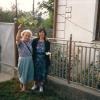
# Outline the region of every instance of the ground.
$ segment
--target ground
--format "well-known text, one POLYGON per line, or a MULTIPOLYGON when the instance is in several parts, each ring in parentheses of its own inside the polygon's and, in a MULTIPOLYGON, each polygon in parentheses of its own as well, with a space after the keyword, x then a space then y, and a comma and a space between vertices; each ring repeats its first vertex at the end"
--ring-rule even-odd
MULTIPOLYGON (((45 88, 45 89, 44 93, 40 93, 37 91, 30 91, 26 93, 24 93, 20 92, 19 85, 19 84, 18 80, 14 80, 16 79, 12 80, 0 83, 0 100, 63 100, 59 95, 58 96, 54 90, 54 87, 49 84, 51 83, 48 82, 45 88)), ((31 86, 33 84, 29 83, 31 84, 28 84, 28 86, 31 86)), ((31 87, 27 87, 29 88, 31 87)))

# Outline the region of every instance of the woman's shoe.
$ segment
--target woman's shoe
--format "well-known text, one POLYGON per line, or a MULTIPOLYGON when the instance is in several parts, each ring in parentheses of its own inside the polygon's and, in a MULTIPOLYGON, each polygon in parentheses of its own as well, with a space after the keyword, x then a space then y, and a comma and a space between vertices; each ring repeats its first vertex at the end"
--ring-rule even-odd
POLYGON ((37 85, 32 85, 34 86, 30 89, 35 90, 37 89, 37 85))
POLYGON ((39 91, 39 92, 43 92, 43 86, 40 86, 39 91))

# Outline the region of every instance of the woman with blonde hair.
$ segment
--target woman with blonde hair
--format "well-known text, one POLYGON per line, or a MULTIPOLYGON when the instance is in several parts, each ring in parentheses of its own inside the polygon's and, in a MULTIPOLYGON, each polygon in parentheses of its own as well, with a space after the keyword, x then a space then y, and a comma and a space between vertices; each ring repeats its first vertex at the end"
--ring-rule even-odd
POLYGON ((18 32, 16 38, 16 42, 18 49, 19 57, 18 62, 18 66, 19 78, 21 91, 26 91, 27 89, 26 90, 26 85, 29 81, 33 81, 34 79, 34 68, 32 56, 32 45, 31 47, 32 43, 32 40, 30 39, 32 35, 32 32, 29 30, 23 30, 22 32, 22 26, 21 24, 18 28, 18 32))

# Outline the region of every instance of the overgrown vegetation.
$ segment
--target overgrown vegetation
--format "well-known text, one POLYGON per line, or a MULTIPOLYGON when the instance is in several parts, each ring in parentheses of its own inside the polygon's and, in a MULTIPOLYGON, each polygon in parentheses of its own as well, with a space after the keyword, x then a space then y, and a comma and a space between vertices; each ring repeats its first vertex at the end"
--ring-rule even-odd
MULTIPOLYGON (((34 92, 30 91, 26 93, 23 92, 23 93, 19 91, 19 86, 18 81, 14 80, 11 80, 6 82, 0 83, 0 100, 63 100, 63 98, 58 95, 57 94, 55 91, 55 90, 54 86, 50 83, 49 82, 46 86, 46 88, 44 92, 45 93, 39 93, 38 91, 34 92)), ((29 84, 29 88, 31 85, 32 84, 29 84)))
MULTIPOLYGON (((47 0, 49 1, 44 1, 40 3, 38 3, 38 7, 39 8, 35 9, 34 14, 34 16, 32 10, 31 12, 19 11, 18 9, 17 13, 18 11, 17 16, 18 16, 17 18, 17 22, 18 24, 22 24, 27 28, 31 29, 32 31, 37 32, 37 30, 41 27, 45 28, 48 34, 48 35, 46 36, 51 37, 52 32, 53 28, 53 20, 54 4, 54 0, 47 0), (41 16, 47 13, 48 14, 48 18, 46 18, 46 19, 41 16), (46 9, 46 11, 42 10, 39 9, 46 9)), ((3 10, 1 7, 0 9, 0 22, 10 22, 10 23, 14 22, 14 21, 16 17, 16 11, 12 9, 13 10, 3 10)), ((12 5, 11 8, 13 8, 12 5)))
POLYGON ((39 3, 39 8, 37 9, 44 9, 44 8, 48 11, 43 12, 43 14, 46 13, 50 14, 49 15, 49 17, 43 21, 42 26, 46 27, 47 28, 53 28, 53 22, 54 8, 54 0, 47 0, 49 1, 44 1, 41 3, 39 3))

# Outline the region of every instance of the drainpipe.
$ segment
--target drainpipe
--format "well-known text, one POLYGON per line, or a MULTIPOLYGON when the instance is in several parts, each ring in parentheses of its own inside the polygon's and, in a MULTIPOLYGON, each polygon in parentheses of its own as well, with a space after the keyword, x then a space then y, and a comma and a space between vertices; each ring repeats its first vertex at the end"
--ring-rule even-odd
POLYGON ((54 0, 54 12, 53 23, 54 21, 53 26, 53 31, 52 38, 56 38, 56 27, 57 17, 58 5, 58 0, 54 0))

